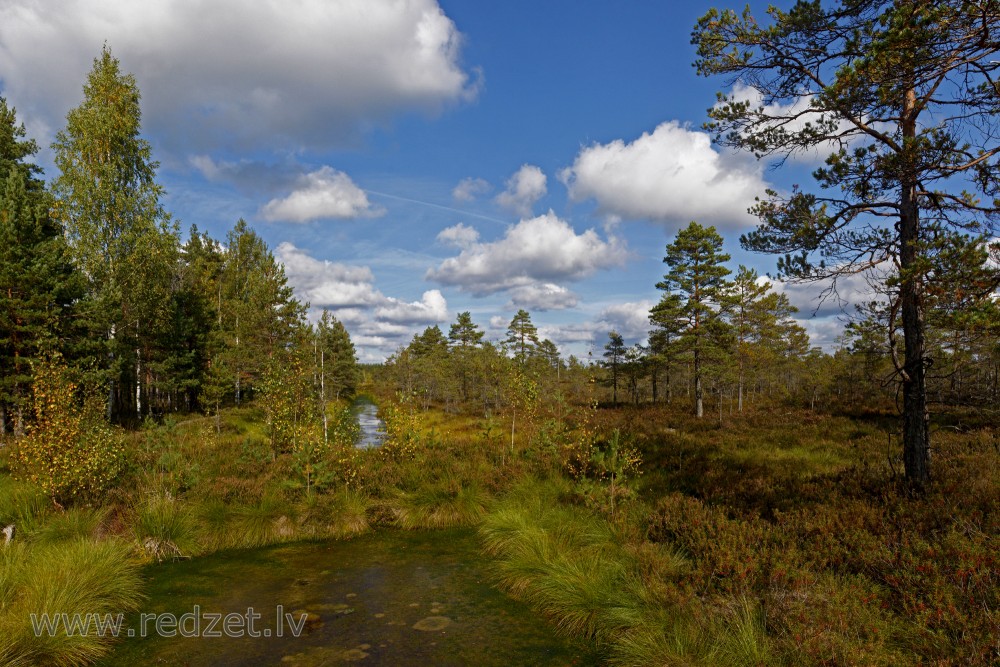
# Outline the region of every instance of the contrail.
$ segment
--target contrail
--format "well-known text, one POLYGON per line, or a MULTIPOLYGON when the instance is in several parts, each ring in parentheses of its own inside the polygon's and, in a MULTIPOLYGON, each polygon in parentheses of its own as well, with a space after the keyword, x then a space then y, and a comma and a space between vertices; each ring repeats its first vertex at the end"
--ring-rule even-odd
POLYGON ((390 194, 367 189, 362 189, 365 193, 394 199, 407 202, 419 204, 460 214, 466 216, 481 219, 506 225, 512 224, 510 222, 496 218, 461 210, 459 209, 438 204, 390 194))

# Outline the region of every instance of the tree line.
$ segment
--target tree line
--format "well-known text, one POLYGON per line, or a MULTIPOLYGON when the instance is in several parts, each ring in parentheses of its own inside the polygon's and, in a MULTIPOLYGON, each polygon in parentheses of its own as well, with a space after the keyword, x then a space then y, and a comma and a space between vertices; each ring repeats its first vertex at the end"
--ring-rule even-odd
POLYGON ((39 364, 58 364, 72 369, 85 386, 101 388, 107 420, 133 423, 151 415, 180 411, 215 410, 228 403, 240 404, 260 390, 269 367, 295 351, 308 351, 312 376, 330 398, 351 393, 357 381, 354 347, 344 326, 327 312, 315 325, 306 321, 306 306, 295 299, 283 269, 260 236, 240 219, 221 242, 194 227, 182 243, 178 225, 164 208, 149 143, 141 135, 140 95, 134 80, 105 47, 87 77, 83 102, 70 113, 53 146, 58 174, 47 188, 39 167, 31 162, 38 148, 5 100, 0 98, 0 399, 0 433, 23 434, 31 413, 33 377, 39 364))

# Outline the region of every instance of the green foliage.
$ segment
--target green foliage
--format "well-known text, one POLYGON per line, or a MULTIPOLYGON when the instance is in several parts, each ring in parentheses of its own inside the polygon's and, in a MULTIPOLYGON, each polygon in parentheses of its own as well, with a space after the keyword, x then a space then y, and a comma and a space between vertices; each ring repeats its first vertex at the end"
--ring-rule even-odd
POLYGON ((258 385, 276 356, 291 345, 304 319, 304 307, 294 299, 282 266, 277 263, 264 241, 241 218, 226 236, 226 250, 219 280, 220 332, 224 350, 215 360, 225 368, 220 375, 233 379, 235 400, 239 404, 246 393, 258 385))
POLYGON ((135 518, 132 524, 134 537, 141 551, 149 558, 159 561, 193 556, 198 552, 195 518, 189 508, 181 501, 167 494, 157 494, 148 496, 140 501, 135 510, 135 518))
POLYGON ((534 353, 539 341, 537 327, 533 324, 529 313, 520 308, 509 324, 505 343, 513 350, 515 359, 523 365, 534 353))
MULTIPOLYGON (((996 100, 994 38, 1000 26, 1000 9, 992 2, 972 10, 969 2, 951 0, 933 3, 797 3, 788 11, 769 6, 767 22, 758 22, 748 7, 742 14, 712 9, 700 18, 691 36, 698 53, 697 72, 749 83, 753 103, 743 90, 719 96, 706 127, 722 145, 750 151, 758 157, 818 153, 826 163, 814 171, 815 193, 796 187, 784 193, 771 190, 751 209, 762 225, 740 239, 744 248, 778 255, 778 269, 783 276, 807 281, 844 277, 868 270, 888 302, 890 336, 898 323, 904 332, 900 355, 892 337, 889 341, 901 393, 903 456, 907 478, 917 488, 930 480, 930 442, 927 387, 928 347, 925 338, 939 287, 947 287, 952 275, 997 273, 965 251, 995 237, 1000 203, 1000 144, 995 126, 996 100)), ((990 302, 995 283, 979 297, 990 302)))
POLYGON ((616 518, 616 505, 621 501, 628 501, 634 493, 627 483, 634 477, 639 476, 641 465, 641 456, 634 447, 627 446, 623 443, 619 429, 615 429, 605 443, 600 443, 591 450, 588 469, 591 473, 591 477, 582 478, 578 483, 588 506, 592 508, 607 511, 613 520, 616 518))
POLYGON ((47 544, 80 540, 97 539, 100 535, 109 512, 104 508, 72 507, 64 511, 52 514, 37 530, 28 534, 33 543, 47 544))
POLYGON ((417 453, 421 440, 418 424, 418 418, 413 408, 412 397, 402 394, 398 394, 395 401, 382 402, 378 413, 384 424, 385 436, 379 451, 384 458, 396 461, 413 459, 417 453))
POLYGON ((703 416, 703 373, 710 362, 719 358, 727 348, 726 339, 728 332, 722 316, 729 285, 725 277, 732 272, 723 265, 731 257, 721 252, 723 241, 713 226, 706 228, 693 221, 687 227, 679 231, 673 243, 667 246, 664 261, 670 268, 656 287, 669 293, 678 295, 679 299, 663 299, 653 314, 662 331, 676 331, 676 346, 692 359, 695 388, 696 416, 703 416))
POLYGON ((52 503, 45 493, 38 485, 17 481, 5 475, 0 475, 0 528, 14 523, 17 530, 30 534, 43 524, 52 503))
POLYGON ((46 633, 36 636, 31 624, 31 614, 100 614, 116 614, 136 610, 141 600, 141 579, 137 562, 133 560, 126 545, 116 540, 102 541, 73 540, 47 546, 29 546, 16 543, 0 549, 0 662, 9 666, 50 665, 85 665, 94 663, 111 650, 113 637, 98 635, 94 628, 84 636, 81 632, 70 636, 61 630, 50 637, 46 633))
POLYGON ((133 75, 122 73, 119 62, 105 45, 99 58, 95 59, 83 89, 84 101, 67 115, 67 127, 58 133, 53 147, 59 174, 52 185, 58 200, 57 208, 76 264, 89 281, 88 290, 93 299, 95 324, 107 345, 107 353, 95 359, 107 372, 105 377, 116 384, 119 417, 128 405, 140 419, 142 366, 153 362, 156 335, 165 324, 171 299, 171 279, 178 254, 178 229, 159 203, 164 191, 155 181, 157 164, 152 158, 150 143, 141 137, 140 94, 133 75), (140 384, 139 396, 130 387, 136 383, 140 384))
POLYGON ((59 223, 50 214, 51 199, 37 176, 38 168, 24 160, 36 151, 34 142, 24 140, 24 127, 16 123, 14 111, 0 96, 0 294, 4 295, 0 303, 0 435, 7 431, 9 417, 16 435, 23 435, 27 414, 30 410, 31 363, 44 354, 66 349, 76 311, 74 302, 82 296, 80 276, 73 270, 59 223))
POLYGON ((17 441, 13 447, 11 465, 15 478, 37 484, 53 499, 63 504, 88 499, 98 499, 113 487, 125 469, 126 457, 123 435, 104 421, 102 404, 95 395, 86 395, 81 404, 76 394, 77 386, 67 368, 56 358, 35 365, 35 381, 33 392, 34 423, 27 436, 17 441))

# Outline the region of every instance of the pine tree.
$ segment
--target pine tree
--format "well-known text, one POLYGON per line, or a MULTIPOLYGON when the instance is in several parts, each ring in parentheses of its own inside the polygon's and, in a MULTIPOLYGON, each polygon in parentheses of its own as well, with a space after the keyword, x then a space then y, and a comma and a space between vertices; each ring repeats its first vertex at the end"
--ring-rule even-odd
POLYGON ((969 234, 978 242, 993 234, 1000 209, 1000 134, 997 130, 997 45, 1000 40, 1000 4, 962 0, 907 2, 841 0, 829 3, 797 2, 789 12, 769 7, 769 23, 760 22, 749 12, 711 10, 698 21, 691 39, 698 49, 697 71, 703 75, 721 75, 749 86, 758 99, 749 100, 745 94, 724 96, 709 112, 713 120, 708 126, 721 144, 780 159, 799 153, 827 152, 826 165, 814 172, 817 193, 794 188, 788 195, 771 191, 754 209, 762 225, 740 240, 747 249, 783 255, 778 270, 791 279, 815 280, 853 274, 879 264, 898 268, 885 284, 891 300, 889 333, 899 324, 903 335, 903 357, 894 359, 901 384, 903 449, 906 477, 916 488, 925 485, 930 475, 930 441, 926 378, 929 361, 926 340, 928 296, 940 274, 934 260, 943 238, 952 233, 969 234))
POLYGON ((265 243, 241 218, 227 235, 224 259, 220 275, 219 321, 224 345, 219 361, 227 370, 221 374, 232 378, 235 401, 239 404, 247 392, 252 391, 274 354, 292 342, 297 329, 305 317, 305 308, 294 297, 282 267, 275 259, 265 243))
POLYGON ((472 320, 470 311, 465 311, 458 314, 456 322, 451 325, 448 336, 450 344, 454 347, 465 348, 481 345, 484 334, 472 320))
POLYGON ((515 359, 522 365, 530 358, 539 342, 537 327, 532 323, 530 313, 520 308, 511 321, 508 328, 506 342, 514 352, 515 359))
POLYGON ((658 391, 658 373, 661 368, 664 372, 664 383, 669 401, 672 397, 671 373, 682 351, 679 344, 681 334, 685 327, 684 304, 683 298, 678 294, 668 292, 663 294, 659 303, 651 309, 649 319, 654 328, 650 331, 648 361, 652 378, 653 401, 657 401, 658 391))
POLYGON ((621 335, 616 331, 612 330, 609 334, 609 341, 604 347, 605 351, 603 355, 606 361, 601 364, 611 372, 611 383, 613 390, 613 403, 616 407, 618 403, 618 386, 619 372, 625 356, 627 348, 621 335))
POLYGON ((481 346, 484 333, 472 320, 470 311, 465 311, 458 314, 456 322, 451 325, 448 337, 453 353, 456 358, 456 363, 459 379, 459 384, 462 400, 467 402, 470 393, 469 389, 470 379, 474 350, 481 346))
POLYGON ((718 353, 724 328, 720 307, 725 301, 728 284, 725 277, 732 272, 722 264, 730 260, 730 256, 721 252, 723 241, 713 226, 706 228, 692 221, 689 226, 679 231, 673 243, 667 246, 664 261, 670 267, 663 280, 656 285, 658 289, 678 294, 683 302, 681 312, 684 325, 681 334, 681 345, 691 353, 695 386, 695 415, 703 418, 703 365, 707 357, 718 353))

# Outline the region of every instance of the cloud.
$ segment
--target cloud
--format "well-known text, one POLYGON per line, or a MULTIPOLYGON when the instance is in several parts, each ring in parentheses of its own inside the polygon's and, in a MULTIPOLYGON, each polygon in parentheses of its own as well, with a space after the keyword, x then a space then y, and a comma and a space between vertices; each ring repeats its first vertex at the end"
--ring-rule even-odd
POLYGON ((374 275, 368 267, 353 266, 315 259, 303 250, 288 242, 283 242, 275 249, 275 256, 285 267, 286 276, 296 292, 298 298, 318 307, 345 308, 358 308, 371 307, 382 303, 385 298, 374 286, 374 275))
MULTIPOLYGON (((799 132, 811 125, 815 127, 824 120, 824 114, 813 110, 812 103, 815 95, 805 93, 789 104, 764 104, 762 95, 757 89, 738 81, 731 90, 729 98, 737 102, 749 102, 752 109, 762 109, 765 115, 788 120, 773 123, 791 133, 799 132)), ((831 154, 841 149, 840 143, 835 141, 820 142, 812 148, 798 150, 790 155, 791 159, 800 163, 815 164, 823 161, 831 154)), ((838 119, 835 132, 849 132, 856 128, 847 121, 838 119)), ((851 142, 844 142, 847 146, 866 141, 863 137, 853 136, 851 142)), ((719 107, 724 103, 720 101, 714 106, 719 107)))
POLYGON ((533 205, 547 193, 547 178, 540 168, 536 166, 525 164, 506 181, 507 190, 497 196, 496 200, 499 205, 521 216, 526 217, 531 215, 533 205))
POLYGON ((512 299, 504 307, 508 309, 521 309, 542 311, 563 309, 575 307, 579 301, 578 296, 567 288, 553 283, 536 283, 512 288, 509 292, 512 299))
POLYGON ((440 291, 435 289, 423 292, 421 301, 408 303, 391 297, 387 297, 386 303, 375 310, 375 317, 380 321, 404 324, 431 324, 445 322, 449 317, 445 298, 440 291))
POLYGON ((344 173, 325 166, 320 169, 304 176, 298 188, 284 198, 271 200, 261 208, 261 215, 265 220, 274 221, 307 222, 322 219, 349 219, 361 217, 374 217, 384 214, 384 209, 372 206, 365 193, 344 173))
POLYGON ((762 178, 760 165, 739 157, 720 153, 713 148, 708 134, 687 129, 675 121, 669 121, 628 144, 619 139, 606 144, 595 144, 581 150, 572 166, 561 171, 559 177, 567 187, 572 201, 595 199, 602 214, 621 218, 679 222, 693 219, 731 229, 751 225, 757 220, 746 212, 758 195, 763 195, 767 185, 762 178))
POLYGON ((479 234, 477 230, 462 223, 444 229, 437 235, 436 240, 441 243, 461 248, 468 248, 475 244, 479 238, 479 234))
POLYGON ((582 279, 600 270, 623 264, 628 254, 623 243, 618 237, 609 237, 607 241, 601 239, 592 228, 578 235, 573 228, 550 211, 544 215, 522 221, 508 228, 503 238, 493 242, 472 244, 463 249, 458 256, 446 259, 439 266, 428 271, 425 277, 445 285, 455 286, 476 296, 483 296, 507 290, 536 285, 536 296, 545 284, 582 279))
MULTIPOLYGON (((25 118, 38 118, 39 127, 59 127, 68 108, 78 104, 85 75, 106 41, 126 72, 134 73, 143 95, 145 126, 176 145, 283 149, 320 148, 345 145, 374 124, 410 110, 439 113, 444 106, 476 98, 481 82, 476 73, 465 70, 461 61, 462 36, 435 0, 338 0, 299 0, 292 9, 280 3, 217 0, 209 3, 180 0, 41 0, 0 3, 0 62, 5 96, 25 118)), ((43 143, 52 137, 36 134, 43 143)))
POLYGON ((649 299, 636 302, 628 302, 609 306, 602 310, 598 317, 598 321, 606 326, 608 331, 613 329, 619 332, 626 340, 641 341, 647 338, 650 330, 649 314, 655 303, 649 299))
POLYGON ((479 196, 487 194, 493 189, 490 183, 481 178, 474 178, 468 177, 461 180, 457 186, 452 190, 452 196, 456 201, 467 202, 475 201, 479 196))
POLYGON ((880 267, 856 273, 838 276, 835 281, 831 279, 812 282, 785 282, 778 280, 771 281, 772 289, 776 292, 785 294, 791 304, 799 309, 799 318, 849 316, 855 313, 855 305, 884 299, 873 286, 885 280, 885 273, 880 267))
POLYGON ((242 193, 255 197, 286 192, 297 187, 303 179, 301 166, 289 160, 275 163, 249 159, 233 160, 216 159, 206 154, 196 154, 187 158, 187 164, 209 182, 230 184, 242 193))
POLYGON ((276 248, 275 257, 284 265, 287 278, 299 300, 309 302, 312 308, 311 317, 318 320, 320 309, 328 309, 345 325, 359 351, 359 357, 369 361, 380 361, 411 338, 417 328, 449 321, 448 303, 438 289, 425 291, 419 301, 410 302, 385 295, 374 286, 375 277, 368 266, 356 266, 316 259, 307 252, 288 242, 283 242, 276 248))

